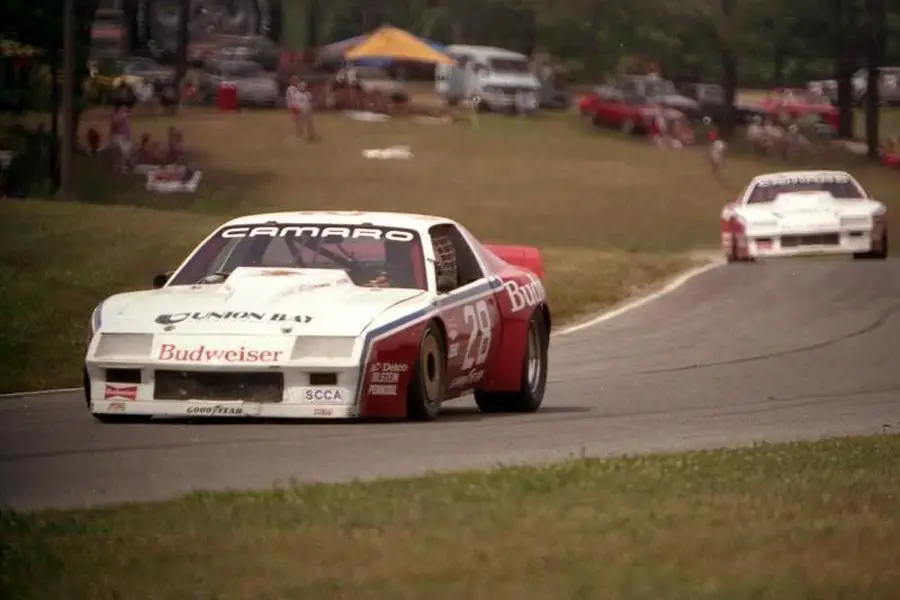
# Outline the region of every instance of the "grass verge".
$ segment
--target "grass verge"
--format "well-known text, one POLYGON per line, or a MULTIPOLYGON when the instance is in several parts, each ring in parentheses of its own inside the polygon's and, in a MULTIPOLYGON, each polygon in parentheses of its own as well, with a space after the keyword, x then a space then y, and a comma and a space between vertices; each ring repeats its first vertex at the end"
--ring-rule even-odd
POLYGON ((896 552, 900 521, 896 507, 900 484, 900 435, 882 436, 606 460, 577 460, 547 467, 511 468, 423 478, 342 485, 315 485, 257 493, 192 495, 160 504, 130 505, 98 510, 26 514, 4 513, 0 522, 0 539, 4 539, 0 576, 10 598, 198 598, 472 598, 562 599, 575 598, 697 600, 866 598, 892 600, 900 586, 900 555, 896 552))
MULTIPOLYGON (((534 244, 543 250, 555 323, 620 301, 623 297, 689 266, 692 250, 717 247, 718 211, 755 173, 789 167, 739 155, 729 161, 725 184, 711 177, 702 151, 660 151, 643 141, 592 128, 571 115, 551 114, 532 120, 485 116, 477 129, 468 124, 430 125, 399 119, 386 123, 359 123, 338 115, 322 115, 319 125, 324 138, 320 144, 290 143, 284 111, 263 111, 227 116, 208 111, 189 111, 175 118, 144 114, 134 119, 134 136, 147 132, 158 139, 173 122, 185 131, 190 160, 205 171, 200 192, 194 195, 154 195, 144 190, 140 177, 113 175, 101 157, 79 157, 76 182, 81 203, 70 206, 57 202, 10 201, 0 204, 0 315, 8 325, 0 333, 0 351, 6 376, 0 382, 0 393, 79 384, 83 340, 91 308, 108 294, 147 286, 155 273, 175 266, 190 248, 221 221, 234 215, 275 210, 317 209, 393 210, 439 214, 458 219, 485 241, 534 244), (415 156, 409 161, 364 160, 361 149, 409 144, 415 156)), ((836 153, 807 159, 808 165, 849 167, 875 193, 886 198, 895 188, 894 173, 836 153)), ((103 113, 89 116, 101 128, 103 113)))

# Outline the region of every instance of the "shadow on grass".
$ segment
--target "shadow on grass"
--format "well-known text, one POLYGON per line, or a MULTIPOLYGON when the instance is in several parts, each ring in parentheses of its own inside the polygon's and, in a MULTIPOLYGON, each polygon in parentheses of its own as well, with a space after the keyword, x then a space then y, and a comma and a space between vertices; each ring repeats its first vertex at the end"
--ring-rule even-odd
POLYGON ((105 153, 95 156, 77 155, 75 159, 75 191, 79 201, 92 204, 127 206, 135 206, 165 210, 205 213, 227 213, 235 208, 249 196, 258 185, 272 177, 270 171, 237 172, 216 168, 213 160, 204 152, 194 150, 187 154, 185 164, 201 169, 203 176, 196 193, 181 192, 171 193, 152 192, 145 189, 146 176, 135 174, 124 175, 113 172, 111 155, 105 153))

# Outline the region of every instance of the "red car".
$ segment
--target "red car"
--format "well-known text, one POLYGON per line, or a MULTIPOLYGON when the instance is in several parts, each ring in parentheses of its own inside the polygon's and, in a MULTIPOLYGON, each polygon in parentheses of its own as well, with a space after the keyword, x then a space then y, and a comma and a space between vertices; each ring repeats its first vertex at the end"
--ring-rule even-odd
POLYGON ((761 103, 762 107, 774 115, 785 112, 793 119, 810 114, 815 114, 821 117, 825 123, 837 130, 839 117, 839 110, 831 104, 825 96, 812 90, 800 88, 776 88, 770 92, 761 103))
POLYGON ((635 99, 628 98, 616 90, 602 89, 584 97, 579 104, 581 115, 590 117, 594 126, 615 128, 627 134, 636 133, 648 133, 657 110, 654 105, 650 105, 635 99))
POLYGON ((84 386, 89 411, 101 422, 145 421, 153 417, 382 418, 436 419, 444 401, 472 394, 482 412, 535 412, 541 404, 546 387, 551 316, 543 283, 540 251, 529 246, 485 246, 459 223, 443 218, 400 213, 311 211, 250 215, 226 222, 205 238, 174 272, 160 274, 154 281, 154 289, 116 294, 103 301, 93 312, 85 361, 84 386))

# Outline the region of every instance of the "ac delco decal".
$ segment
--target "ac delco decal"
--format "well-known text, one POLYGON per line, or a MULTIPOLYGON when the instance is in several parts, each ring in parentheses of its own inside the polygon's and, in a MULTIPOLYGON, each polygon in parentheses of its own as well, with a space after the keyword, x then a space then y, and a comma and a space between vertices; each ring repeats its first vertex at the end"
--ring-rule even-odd
POLYGON ((309 323, 313 317, 306 315, 294 315, 282 313, 250 312, 244 311, 227 311, 223 312, 191 312, 160 314, 155 318, 155 322, 162 325, 171 325, 181 323, 186 321, 193 322, 207 321, 220 322, 236 321, 241 322, 284 322, 309 323))
POLYGON ((243 346, 232 349, 224 349, 208 348, 205 344, 190 348, 178 347, 177 345, 164 343, 160 345, 157 360, 164 361, 198 363, 213 362, 240 363, 278 363, 285 352, 270 350, 250 349, 243 346))

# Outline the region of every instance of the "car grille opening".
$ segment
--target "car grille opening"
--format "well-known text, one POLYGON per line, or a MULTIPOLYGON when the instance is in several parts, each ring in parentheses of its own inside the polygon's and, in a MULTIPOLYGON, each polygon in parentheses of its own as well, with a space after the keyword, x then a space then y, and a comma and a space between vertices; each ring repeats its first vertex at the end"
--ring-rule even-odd
POLYGON ((337 385, 337 373, 310 373, 309 376, 310 385, 315 386, 333 386, 337 385))
POLYGON ((161 400, 194 400, 258 402, 263 403, 277 403, 283 401, 284 378, 281 372, 248 372, 244 373, 202 372, 160 370, 155 372, 154 399, 161 400))
POLYGON ((141 384, 141 369, 110 368, 105 370, 106 380, 108 383, 141 384))
POLYGON ((820 245, 839 245, 841 236, 837 233, 828 233, 826 234, 792 235, 782 236, 781 247, 790 247, 820 245))

